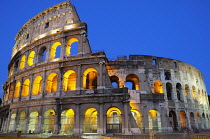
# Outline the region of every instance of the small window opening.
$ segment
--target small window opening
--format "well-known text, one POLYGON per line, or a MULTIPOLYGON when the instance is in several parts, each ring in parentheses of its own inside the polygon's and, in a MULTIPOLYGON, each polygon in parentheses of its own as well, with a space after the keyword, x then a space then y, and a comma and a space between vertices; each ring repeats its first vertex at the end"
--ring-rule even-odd
POLYGON ((157 59, 153 59, 152 61, 152 65, 157 65, 156 60, 157 59))
POLYGON ((164 76, 165 78, 165 80, 171 80, 171 75, 169 71, 166 71, 164 76))
POLYGON ((177 62, 174 62, 174 68, 177 68, 177 62))
POLYGON ((45 28, 48 28, 49 26, 49 22, 46 22, 45 24, 45 28))
POLYGON ((26 39, 30 38, 29 37, 29 34, 27 34, 26 39))

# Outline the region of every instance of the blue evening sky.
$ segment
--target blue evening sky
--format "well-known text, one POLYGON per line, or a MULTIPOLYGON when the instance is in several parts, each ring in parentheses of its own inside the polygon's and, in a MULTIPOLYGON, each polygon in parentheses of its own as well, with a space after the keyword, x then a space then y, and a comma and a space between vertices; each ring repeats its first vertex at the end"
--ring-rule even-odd
MULTIPOLYGON (((203 73, 207 88, 207 92, 210 91, 210 57, 210 7, 210 0, 71 0, 72 3, 76 8, 81 20, 82 21, 88 23, 88 38, 93 52, 104 50, 109 59, 116 59, 117 56, 127 56, 131 54, 150 55, 175 59, 188 63, 197 68, 203 73)), ((7 66, 11 57, 12 48, 15 43, 14 38, 19 29, 31 18, 40 12, 58 3, 63 2, 63 0, 1 0, 0 17, 0 29, 1 33, 0 38, 1 55, 0 62, 0 98, 2 97, 3 93, 2 87, 7 78, 7 66)))

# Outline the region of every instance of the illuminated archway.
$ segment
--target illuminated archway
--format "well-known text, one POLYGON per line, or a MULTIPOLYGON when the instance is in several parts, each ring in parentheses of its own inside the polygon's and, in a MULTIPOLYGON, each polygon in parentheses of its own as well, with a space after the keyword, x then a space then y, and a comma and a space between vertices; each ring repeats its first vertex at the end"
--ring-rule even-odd
POLYGON ((59 42, 55 42, 52 46, 50 52, 50 59, 52 60, 56 58, 59 58, 60 56, 60 50, 59 52, 61 45, 60 47, 61 43, 59 42))
POLYGON ((138 110, 132 109, 131 112, 139 128, 142 129, 143 126, 142 121, 142 116, 140 112, 138 110))
POLYGON ((118 77, 114 75, 115 76, 111 76, 110 78, 112 85, 113 88, 119 88, 119 78, 118 77))
POLYGON ((78 52, 78 39, 76 38, 72 38, 67 42, 66 51, 66 56, 72 55, 76 55, 78 52), (77 45, 74 45, 75 44, 77 45))
POLYGON ((179 114, 180 120, 180 124, 181 128, 186 128, 187 126, 187 120, 186 113, 184 111, 180 111, 179 114))
POLYGON ((28 57, 28 65, 30 66, 34 65, 35 53, 36 55, 35 51, 34 51, 30 52, 30 53, 28 57))
POLYGON ((21 83, 19 82, 17 83, 16 83, 14 95, 14 98, 18 98, 20 93, 20 89, 21 83))
POLYGON ((86 89, 96 89, 97 87, 97 71, 93 68, 89 68, 84 71, 83 82, 83 88, 86 89))
POLYGON ((69 70, 66 72, 65 73, 63 77, 63 89, 64 91, 71 90, 76 90, 76 74, 73 70, 69 70))
POLYGON ((196 99, 196 90, 195 86, 192 86, 192 93, 193 99, 196 99))
POLYGON ((23 84, 22 91, 22 97, 28 96, 29 93, 30 81, 29 79, 26 79, 23 84))
POLYGON ((42 77, 41 76, 37 76, 34 80, 33 85, 32 95, 36 95, 41 93, 42 85, 42 77))
POLYGON ((163 93, 162 85, 161 81, 157 80, 154 82, 154 92, 157 93, 163 93))
POLYGON ((14 90, 14 88, 15 90, 14 85, 11 85, 9 89, 9 99, 12 99, 14 90))
POLYGON ((38 127, 39 115, 37 111, 32 111, 29 116, 29 117, 28 132, 31 133, 36 133, 38 127))
POLYGON ((202 121, 201 116, 199 112, 196 113, 197 121, 199 129, 201 129, 202 123, 202 121))
POLYGON ((44 117, 44 123, 43 127, 44 125, 43 132, 46 133, 53 133, 54 131, 54 127, 55 115, 55 111, 51 109, 49 109, 45 112, 44 117))
POLYGON ((16 118, 16 113, 12 113, 10 120, 9 131, 10 132, 12 132, 16 129, 14 129, 16 118))
POLYGON ((139 90, 140 89, 139 80, 138 76, 134 74, 129 74, 126 78, 126 87, 130 88, 128 89, 131 90, 139 90))
POLYGON ((52 92, 56 92, 57 91, 58 77, 56 73, 50 73, 47 78, 47 83, 46 90, 48 93, 52 92))
POLYGON ((12 76, 14 72, 14 64, 12 64, 11 68, 10 66, 9 76, 12 76))
POLYGON ((185 84, 185 95, 189 95, 189 85, 187 84, 185 84))
POLYGON ((114 107, 112 107, 108 109, 106 115, 107 116, 106 119, 106 129, 107 133, 121 133, 122 131, 122 121, 121 112, 118 108, 114 107))
POLYGON ((60 133, 63 134, 72 134, 74 131, 74 111, 71 109, 66 110, 62 111, 61 116, 61 128, 60 133))
POLYGON ((86 133, 97 133, 97 110, 94 108, 88 108, 90 109, 86 110, 84 117, 83 132, 86 133))
POLYGON ((160 131, 161 129, 161 122, 160 113, 156 110, 150 110, 148 113, 149 128, 151 130, 160 131))
POLYGON ((25 111, 21 111, 19 115, 18 126, 17 125, 17 130, 20 131, 24 132, 25 126, 26 119, 25 121, 26 117, 26 115, 25 111))
POLYGON ((24 69, 25 66, 26 56, 25 54, 24 56, 22 56, 20 63, 20 70, 24 69))

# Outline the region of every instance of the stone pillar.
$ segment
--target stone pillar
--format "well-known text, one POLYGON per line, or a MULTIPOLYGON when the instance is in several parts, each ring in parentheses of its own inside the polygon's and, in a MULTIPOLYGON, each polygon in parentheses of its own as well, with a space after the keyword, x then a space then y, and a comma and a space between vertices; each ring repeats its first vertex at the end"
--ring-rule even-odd
POLYGON ((104 84, 103 79, 103 66, 104 62, 102 61, 103 62, 99 62, 100 67, 99 72, 99 78, 98 82, 99 80, 97 87, 97 89, 101 89, 105 88, 103 82, 104 84))
POLYGON ((53 117, 55 118, 54 127, 54 132, 52 133, 57 134, 59 133, 58 127, 59 123, 59 119, 57 118, 59 118, 58 113, 53 117))
POLYGON ((99 111, 98 120, 99 118, 98 123, 98 134, 104 134, 104 121, 103 117, 104 113, 103 112, 104 108, 103 107, 103 103, 100 103, 99 106, 99 111))
POLYGON ((45 69, 44 74, 42 81, 42 89, 41 87, 42 98, 46 97, 45 96, 46 86, 47 83, 46 78, 47 74, 46 76, 46 71, 45 69))
POLYGON ((58 77, 58 82, 57 87, 58 85, 57 90, 58 92, 59 90, 59 96, 62 96, 62 90, 63 92, 62 85, 62 79, 63 77, 62 68, 59 68, 59 75, 57 75, 58 77))
POLYGON ((29 118, 30 114, 29 113, 29 107, 27 107, 26 110, 26 115, 25 119, 26 117, 25 128, 24 127, 25 131, 23 132, 28 133, 28 128, 30 116, 29 118))
POLYGON ((124 123, 124 134, 129 134, 129 130, 128 121, 129 120, 128 115, 129 111, 128 110, 128 102, 124 102, 126 103, 123 103, 124 109, 124 121, 123 119, 124 123))
POLYGON ((50 61, 51 60, 50 57, 51 45, 51 43, 47 44, 50 45, 46 47, 46 61, 50 61))
POLYGON ((42 133, 43 132, 44 118, 43 110, 43 106, 41 106, 40 111, 40 113, 38 114, 40 114, 38 118, 38 122, 37 133, 42 133))
POLYGON ((60 60, 63 60, 65 56, 65 50, 66 46, 65 48, 66 45, 64 44, 59 47, 61 47, 60 56, 60 60))
POLYGON ((21 82, 19 93, 18 101, 20 102, 22 97, 22 91, 24 83, 23 85, 24 82, 22 77, 20 84, 21 82))
POLYGON ((82 121, 82 118, 80 114, 80 104, 76 104, 76 112, 75 117, 74 130, 74 134, 76 135, 80 135, 78 134, 82 133, 82 131, 81 133, 82 129, 80 129, 82 121))
POLYGON ((83 80, 82 76, 83 74, 81 72, 81 66, 83 66, 79 64, 78 66, 77 64, 77 79, 76 90, 80 90, 78 92, 79 95, 80 93, 81 88, 82 90, 82 78, 83 80))
POLYGON ((30 82, 29 95, 29 100, 31 100, 33 88, 34 80, 34 73, 33 75, 32 73, 30 82))
POLYGON ((188 111, 186 111, 186 115, 188 127, 191 128, 190 116, 188 111))

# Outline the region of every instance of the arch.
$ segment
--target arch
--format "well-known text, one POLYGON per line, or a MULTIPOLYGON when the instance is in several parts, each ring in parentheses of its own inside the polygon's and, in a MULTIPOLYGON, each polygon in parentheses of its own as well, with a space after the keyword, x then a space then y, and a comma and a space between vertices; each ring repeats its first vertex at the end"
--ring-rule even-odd
POLYGON ((114 75, 110 77, 110 80, 112 84, 113 89, 114 88, 119 88, 119 78, 116 76, 114 75))
POLYGON ((66 48, 66 56, 72 55, 76 55, 78 52, 78 42, 79 42, 77 38, 70 38, 72 39, 68 40, 66 48))
POLYGON ((16 60, 14 66, 14 72, 17 72, 19 65, 19 60, 16 60))
POLYGON ((37 132, 39 117, 39 115, 38 111, 35 110, 31 112, 29 116, 28 131, 30 133, 36 133, 37 132))
POLYGON ((177 130, 177 123, 176 125, 177 121, 177 117, 176 114, 172 109, 169 113, 169 121, 173 129, 173 130, 177 130))
POLYGON ((63 91, 72 90, 76 90, 76 75, 75 71, 71 70, 68 70, 63 76, 63 88, 62 86, 63 90, 63 91))
POLYGON ((21 111, 19 115, 18 122, 17 130, 20 131, 24 132, 25 128, 25 124, 26 120, 24 119, 26 119, 26 115, 25 111, 21 111))
POLYGON ((37 76, 34 80, 33 85, 32 95, 36 95, 41 93, 42 87, 42 77, 41 76, 37 76))
POLYGON ((199 104, 202 104, 202 95, 200 89, 198 89, 198 98, 199 104))
POLYGON ((191 126, 192 128, 196 128, 194 116, 194 113, 192 112, 190 112, 190 120, 191 126))
POLYGON ((204 129, 207 128, 206 117, 205 119, 205 114, 203 112, 202 117, 202 124, 204 129))
POLYGON ((26 56, 25 54, 24 56, 22 56, 20 63, 20 70, 24 69, 25 66, 26 56))
POLYGON ((187 84, 185 84, 185 95, 189 95, 189 85, 187 84))
POLYGON ((196 99, 197 95, 196 97, 196 90, 195 86, 192 86, 192 93, 193 99, 196 99))
POLYGON ((119 109, 116 107, 112 107, 108 109, 106 115, 106 129, 107 133, 121 133, 122 131, 122 119, 121 114, 122 114, 120 110, 121 109, 119 109))
POLYGON ((60 56, 60 51, 59 51, 61 47, 59 46, 63 45, 59 42, 55 42, 52 46, 51 48, 50 55, 50 59, 53 60, 53 59, 61 57, 60 56))
POLYGON ((199 129, 201 129, 202 125, 202 121, 201 116, 199 112, 196 113, 197 121, 199 129))
POLYGON ((43 126, 43 132, 46 133, 53 133, 54 131, 55 116, 55 111, 52 109, 48 109, 44 114, 44 126, 43 124, 44 128, 43 126))
POLYGON ((134 118, 139 128, 142 129, 143 128, 142 115, 138 110, 132 109, 131 111, 132 115, 134 118))
POLYGON ((28 79, 26 79, 23 84, 22 91, 22 97, 24 97, 28 96, 29 92, 30 84, 30 80, 28 79))
POLYGON ((180 120, 180 124, 181 128, 186 128, 187 126, 187 120, 186 113, 184 111, 180 111, 179 114, 180 120))
POLYGON ((167 95, 168 100, 172 100, 172 84, 170 83, 166 83, 166 87, 167 95))
POLYGON ((28 65, 30 66, 34 65, 35 55, 36 55, 35 51, 31 51, 28 57, 28 65))
POLYGON ((74 133, 74 111, 71 109, 66 110, 62 111, 61 116, 61 127, 60 134, 70 134, 74 133))
POLYGON ((171 75, 170 71, 165 71, 164 76, 166 81, 167 80, 171 80, 171 75))
POLYGON ((96 109, 94 108, 91 108, 87 109, 84 116, 83 131, 85 133, 97 133, 97 117, 98 113, 96 109))
POLYGON ((157 80, 154 82, 154 92, 157 93, 163 93, 162 85, 161 81, 157 80))
POLYGON ((20 89, 21 83, 19 82, 17 82, 15 87, 14 98, 18 98, 20 94, 20 89))
POLYGON ((58 79, 58 77, 56 73, 50 73, 47 78, 47 82, 46 80, 47 83, 46 90, 48 93, 55 92, 57 91, 58 79))
POLYGON ((15 88, 13 84, 12 84, 9 89, 9 99, 12 99, 14 91, 15 88))
POLYGON ((161 129, 161 120, 159 111, 153 109, 149 111, 148 114, 149 128, 151 130, 160 131, 161 129))
POLYGON ((12 76, 14 72, 14 64, 12 64, 11 68, 10 66, 9 76, 12 76))
POLYGON ((182 88, 180 83, 177 83, 176 85, 177 99, 180 100, 181 100, 181 94, 182 88))
POLYGON ((39 50, 38 57, 38 63, 44 62, 46 59, 46 55, 47 51, 45 46, 43 47, 39 50))
POLYGON ((15 129, 14 130, 16 118, 16 113, 12 113, 10 118, 9 131, 9 132, 13 132, 15 129))
POLYGON ((96 70, 93 68, 89 68, 84 71, 83 82, 83 88, 86 89, 96 89, 97 87, 97 78, 98 74, 97 76, 97 70, 96 70))
POLYGON ((126 85, 129 89, 130 90, 140 90, 139 79, 137 75, 133 74, 129 74, 128 76, 127 74, 126 81, 126 85), (131 85, 130 87, 128 86, 127 85, 128 82, 132 84, 131 85))

